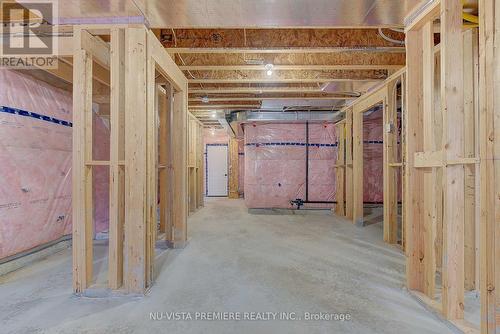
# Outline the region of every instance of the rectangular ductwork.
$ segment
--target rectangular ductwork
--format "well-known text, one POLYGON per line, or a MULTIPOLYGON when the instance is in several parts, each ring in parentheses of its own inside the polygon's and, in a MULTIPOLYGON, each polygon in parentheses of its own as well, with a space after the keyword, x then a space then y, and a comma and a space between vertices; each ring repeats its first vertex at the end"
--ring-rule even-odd
POLYGON ((285 112, 279 111, 235 111, 225 116, 228 122, 228 123, 237 122, 237 123, 261 121, 270 122, 303 122, 307 121, 312 122, 338 122, 344 118, 343 112, 337 111, 289 111, 285 112))

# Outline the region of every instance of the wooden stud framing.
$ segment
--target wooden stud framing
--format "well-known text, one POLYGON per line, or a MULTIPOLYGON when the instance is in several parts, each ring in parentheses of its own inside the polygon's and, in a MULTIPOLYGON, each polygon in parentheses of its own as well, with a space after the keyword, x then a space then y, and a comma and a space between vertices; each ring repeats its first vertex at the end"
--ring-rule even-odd
POLYGON ((187 195, 186 171, 187 113, 187 80, 151 32, 142 26, 133 27, 107 26, 100 29, 110 34, 110 45, 92 34, 94 28, 77 27, 74 34, 75 48, 73 58, 74 127, 73 144, 74 151, 73 166, 73 232, 74 246, 73 285, 75 293, 83 293, 92 283, 92 167, 97 166, 110 166, 110 235, 108 284, 111 289, 119 289, 122 285, 127 293, 144 293, 145 289, 152 284, 154 277, 154 248, 157 230, 157 211, 158 169, 167 171, 166 176, 162 173, 160 185, 162 195, 166 200, 160 212, 166 239, 176 247, 184 246, 186 238, 186 215, 185 196, 169 205, 169 199, 176 197, 168 190, 187 195), (110 161, 94 161, 92 154, 92 84, 97 74, 105 81, 105 76, 93 69, 93 60, 102 68, 110 69, 110 101, 106 102, 110 109, 109 113, 111 128, 110 161), (175 102, 169 90, 170 98, 163 92, 163 101, 157 100, 161 97, 155 78, 157 70, 176 90, 177 102, 174 108, 167 107, 175 102), (160 121, 160 134, 165 144, 160 145, 161 154, 158 158, 158 121, 160 121), (167 176, 174 166, 177 178, 167 176), (177 121, 178 127, 172 126, 172 121, 177 121), (176 157, 171 163, 170 154, 176 157), (158 113, 158 105, 164 111, 158 113))
MULTIPOLYGON (((350 106, 345 109, 346 113, 346 127, 351 122, 347 117, 352 109, 352 170, 349 169, 349 163, 346 163, 346 197, 349 196, 351 177, 352 179, 352 217, 353 223, 362 223, 363 216, 363 112, 373 107, 378 104, 382 104, 383 110, 384 144, 383 152, 384 188, 384 241, 391 243, 397 243, 397 211, 398 207, 397 192, 397 171, 402 167, 402 163, 396 161, 397 141, 397 129, 396 90, 396 86, 404 74, 404 69, 395 73, 370 93, 362 96, 353 102, 350 106), (389 126, 391 130, 387 132, 389 126)), ((349 213, 351 202, 346 207, 346 212, 349 213)), ((350 135, 346 133, 348 141, 350 135)))
POLYGON ((125 64, 125 170, 126 177, 125 190, 125 257, 124 280, 126 291, 131 292, 143 292, 147 286, 146 269, 147 257, 148 218, 147 181, 148 166, 147 153, 147 123, 148 115, 144 115, 144 111, 147 107, 147 90, 151 87, 147 86, 147 64, 146 35, 144 29, 131 28, 125 30, 125 47, 126 51, 125 64))
POLYGON ((172 240, 172 222, 173 190, 171 186, 173 178, 172 171, 172 121, 173 99, 173 92, 170 84, 166 84, 164 89, 159 89, 158 105, 160 122, 159 131, 159 182, 160 204, 160 232, 165 234, 165 241, 172 240))
POLYGON ((405 206, 404 210, 405 230, 405 249, 407 260, 406 266, 407 286, 409 290, 424 291, 424 282, 423 275, 426 258, 424 256, 423 234, 424 230, 422 225, 423 217, 423 170, 414 168, 415 153, 423 150, 423 141, 422 134, 423 130, 422 107, 422 84, 423 80, 422 49, 422 35, 420 31, 410 30, 406 34, 407 62, 412 66, 407 66, 406 83, 406 105, 405 126, 406 130, 405 151, 406 164, 404 176, 405 190, 405 206))
POLYGON ((160 85, 157 85, 156 105, 157 107, 159 120, 158 147, 158 185, 159 189, 158 193, 160 206, 159 211, 159 220, 160 222, 158 230, 161 235, 166 232, 168 221, 167 207, 168 189, 167 175, 168 169, 167 167, 168 163, 168 147, 169 145, 168 130, 167 126, 169 114, 167 94, 165 88, 160 85))
POLYGON ((481 333, 492 334, 498 332, 498 293, 496 287, 500 286, 499 260, 498 256, 500 249, 500 224, 499 220, 500 200, 498 194, 500 190, 500 164, 499 160, 500 150, 500 128, 498 121, 500 114, 500 55, 498 51, 498 45, 500 45, 500 7, 496 0, 479 0, 479 15, 480 19, 479 30, 480 69, 479 96, 480 109, 479 116, 480 168, 480 270, 481 318, 481 333))
POLYGON ((383 156, 384 164, 383 171, 384 175, 383 178, 384 186, 383 193, 384 223, 383 229, 384 233, 384 241, 391 244, 396 244, 398 240, 398 228, 397 224, 398 210, 397 174, 402 168, 393 164, 398 163, 397 158, 398 139, 397 134, 398 130, 397 105, 396 97, 397 81, 390 81, 387 87, 387 94, 383 111, 383 156))
MULTIPOLYGON (((469 29, 464 32, 464 77, 463 81, 464 85, 464 158, 475 158, 479 153, 476 147, 477 123, 477 115, 478 107, 476 102, 478 101, 477 96, 478 76, 478 59, 479 55, 478 46, 478 38, 477 29, 469 29)), ((476 240, 477 234, 476 232, 479 221, 476 216, 476 174, 476 170, 479 166, 476 164, 468 164, 464 166, 465 172, 465 177, 464 190, 465 194, 464 213, 464 276, 466 290, 473 290, 476 286, 476 276, 477 268, 476 264, 478 256, 477 251, 478 249, 476 240)))
POLYGON ((345 158, 346 168, 345 175, 346 173, 345 190, 345 196, 346 208, 345 210, 346 214, 346 218, 353 219, 353 154, 353 139, 352 132, 353 116, 352 107, 346 109, 345 126, 345 132, 346 144, 345 151, 346 151, 345 158))
MULTIPOLYGON (((432 167, 423 171, 423 188, 424 194, 423 207, 424 243, 423 248, 424 260, 424 293, 430 298, 434 298, 435 291, 436 269, 436 249, 435 249, 437 221, 437 214, 436 205, 439 200, 436 195, 437 173, 437 169, 432 167)), ((435 61, 434 50, 434 30, 433 26, 434 22, 431 20, 424 24, 421 30, 422 36, 422 71, 423 78, 422 101, 423 147, 424 152, 435 152, 439 149, 435 146, 434 131, 434 114, 441 111, 434 109, 434 76, 435 70, 434 65, 435 61)))
POLYGON ((91 285, 92 278, 93 260, 92 242, 93 238, 92 191, 92 167, 85 164, 92 159, 92 60, 92 56, 82 46, 82 30, 76 29, 73 34, 75 43, 73 76, 80 79, 74 81, 73 94, 73 152, 72 171, 73 187, 72 191, 73 211, 72 217, 73 221, 73 289, 75 293, 81 293, 91 285))
POLYGON ((237 138, 230 138, 229 143, 229 199, 238 199, 239 197, 239 166, 238 143, 237 138))
MULTIPOLYGON (((475 114, 474 97, 477 81, 474 74, 475 50, 470 32, 462 32, 462 3, 454 0, 435 1, 407 26, 407 56, 406 123, 405 214, 406 226, 407 280, 408 288, 420 299, 438 311, 457 327, 466 332, 474 333, 478 330, 464 320, 464 288, 472 288, 476 275, 475 264, 475 237, 476 225, 475 193, 476 183, 473 175, 478 160, 475 156, 477 123, 475 114), (441 302, 434 300, 436 271, 441 266, 442 295, 441 302), (439 48, 434 45, 434 22, 438 17, 440 26, 440 43, 439 48), (465 177, 464 170, 470 170, 469 179, 465 177), (464 35, 467 46, 463 47, 464 35), (468 259, 464 256, 469 251, 468 259)), ((481 297, 484 304, 485 293, 481 297)))
POLYGON ((172 151, 173 157, 172 161, 173 169, 173 192, 174 196, 173 201, 173 227, 172 240, 168 240, 174 248, 183 248, 187 241, 187 236, 188 194, 187 187, 188 183, 187 174, 187 154, 188 156, 187 139, 188 135, 187 130, 188 123, 187 108, 187 82, 183 90, 174 92, 172 139, 172 151))
POLYGON ((360 109, 356 104, 353 108, 352 135, 352 156, 353 166, 352 170, 353 198, 353 222, 357 224, 363 220, 363 147, 363 111, 366 109, 360 109))
MULTIPOLYGON (((464 118, 463 109, 463 55, 462 18, 462 6, 460 2, 455 0, 441 0, 441 108, 443 115, 443 158, 447 160, 460 159, 464 157, 463 149, 464 131, 463 124, 464 118)), ((443 286, 443 312, 446 318, 453 320, 458 319, 463 319, 464 301, 464 185, 464 167, 460 165, 448 165, 443 170, 443 196, 444 200, 443 217, 443 252, 444 252, 442 276, 443 286)))
POLYGON ((336 180, 336 197, 335 214, 343 216, 346 214, 345 205, 345 190, 346 184, 345 179, 346 167, 345 150, 346 122, 344 121, 336 124, 337 142, 336 180))
POLYGON ((125 127, 125 94, 123 82, 125 79, 125 30, 114 27, 111 31, 111 79, 111 96, 110 101, 111 105, 110 116, 110 187, 109 218, 109 286, 113 289, 117 289, 121 287, 123 280, 123 252, 125 204, 124 202, 125 180, 125 173, 124 166, 119 162, 125 159, 124 143, 125 127))
POLYGON ((198 209, 203 206, 203 149, 202 145, 203 131, 202 133, 203 125, 192 113, 189 113, 188 138, 188 174, 189 206, 189 213, 195 212, 198 209))
POLYGON ((197 198, 197 207, 200 208, 204 206, 204 169, 205 171, 204 163, 205 161, 204 156, 203 133, 203 124, 200 122, 198 125, 198 133, 199 133, 198 137, 197 152, 198 150, 197 159, 197 182, 198 186, 197 193, 198 197, 197 198))

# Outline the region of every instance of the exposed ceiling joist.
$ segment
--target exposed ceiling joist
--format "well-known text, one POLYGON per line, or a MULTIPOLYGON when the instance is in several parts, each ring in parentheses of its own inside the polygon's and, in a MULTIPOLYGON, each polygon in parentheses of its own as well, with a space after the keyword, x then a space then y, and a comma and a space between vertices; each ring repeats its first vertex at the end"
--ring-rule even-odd
MULTIPOLYGON (((397 43, 390 42, 379 34, 378 29, 369 28, 347 29, 341 28, 319 29, 257 29, 243 29, 162 29, 154 31, 165 48, 194 49, 226 49, 230 48, 243 49, 317 48, 369 48, 400 47, 397 43)), ((404 40, 404 33, 388 30, 386 34, 394 40, 404 40)))
MULTIPOLYGON (((390 70, 397 70, 403 67, 403 65, 393 65, 391 64, 379 65, 318 65, 273 65, 272 70, 390 70)), ((269 69, 264 65, 187 65, 189 66, 182 65, 178 67, 182 70, 199 71, 232 71, 236 70, 255 71, 263 71, 269 69)))
POLYGON ((182 54, 185 53, 189 54, 198 53, 225 53, 223 54, 232 53, 285 53, 305 53, 309 54, 316 53, 326 53, 349 52, 386 52, 405 53, 405 47, 332 47, 310 48, 305 47, 303 48, 270 48, 266 49, 250 48, 166 48, 167 51, 172 54, 178 53, 182 54))
POLYGON ((383 80, 383 78, 377 79, 367 79, 331 78, 287 78, 277 79, 273 78, 269 79, 251 79, 243 78, 241 79, 189 79, 188 82, 191 83, 255 83, 317 83, 340 82, 372 82, 375 84, 383 80))
POLYGON ((175 59, 178 66, 201 65, 213 66, 218 65, 260 65, 273 64, 274 66, 289 65, 293 66, 304 65, 396 65, 405 66, 405 53, 362 52, 337 52, 333 53, 262 53, 248 54, 212 53, 176 54, 175 59))

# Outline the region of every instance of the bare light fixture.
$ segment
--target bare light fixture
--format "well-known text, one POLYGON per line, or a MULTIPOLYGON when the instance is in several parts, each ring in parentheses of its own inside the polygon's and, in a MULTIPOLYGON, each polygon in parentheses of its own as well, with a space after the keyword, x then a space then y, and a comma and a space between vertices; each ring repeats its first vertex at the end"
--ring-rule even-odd
POLYGON ((266 73, 269 77, 270 76, 273 74, 273 69, 274 65, 269 63, 265 65, 266 73))
POLYGON ((203 96, 201 99, 202 102, 204 103, 208 103, 209 101, 209 100, 208 96, 203 96))

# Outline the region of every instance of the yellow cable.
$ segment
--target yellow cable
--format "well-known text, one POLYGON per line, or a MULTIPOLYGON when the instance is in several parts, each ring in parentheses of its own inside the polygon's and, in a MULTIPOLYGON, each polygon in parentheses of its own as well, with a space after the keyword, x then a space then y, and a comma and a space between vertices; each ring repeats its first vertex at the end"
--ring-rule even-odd
POLYGON ((473 14, 463 13, 463 18, 464 20, 472 23, 479 24, 479 20, 478 16, 472 15, 473 14))

